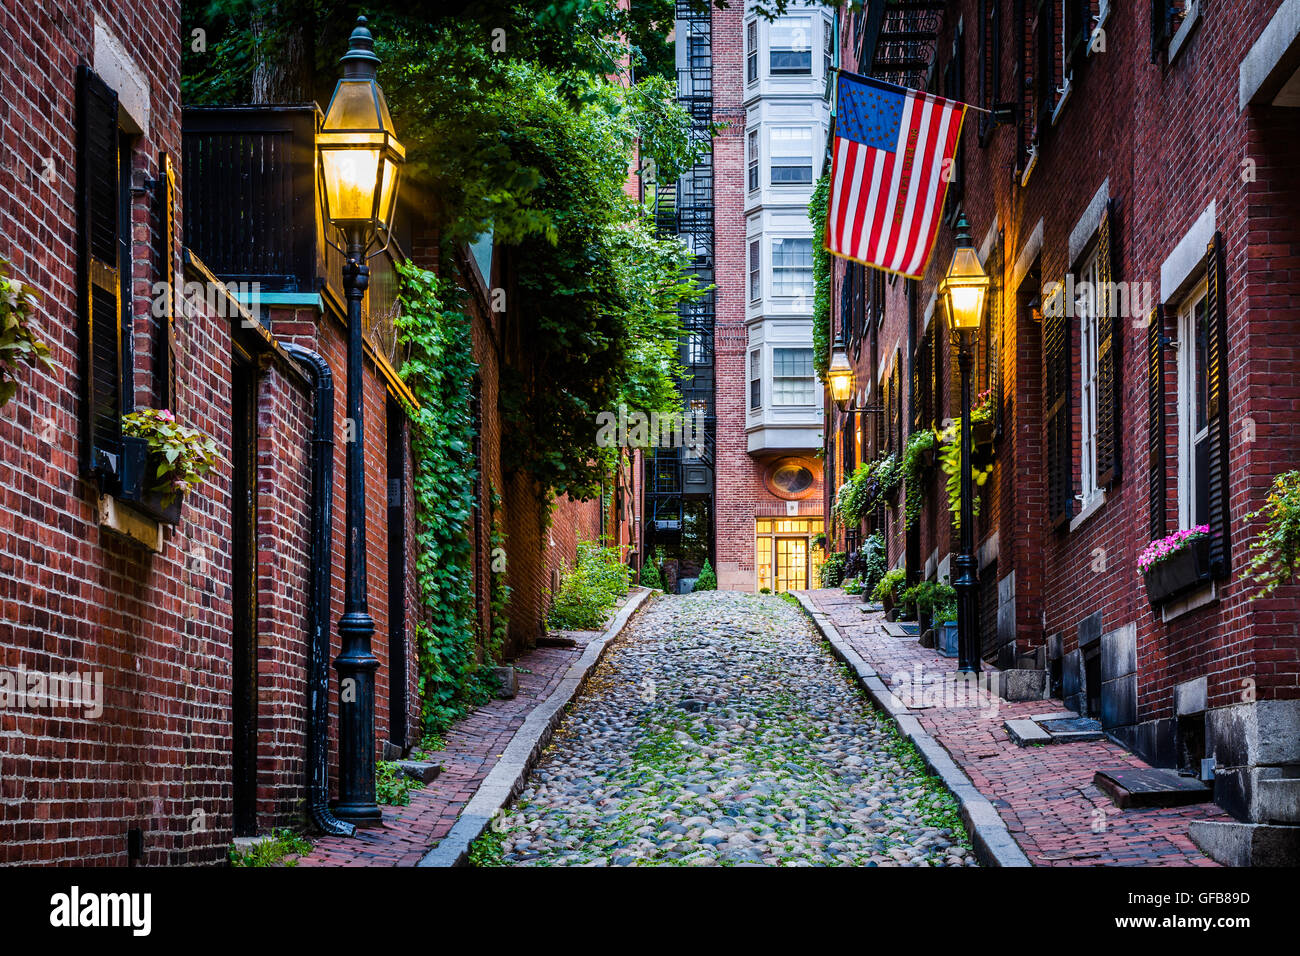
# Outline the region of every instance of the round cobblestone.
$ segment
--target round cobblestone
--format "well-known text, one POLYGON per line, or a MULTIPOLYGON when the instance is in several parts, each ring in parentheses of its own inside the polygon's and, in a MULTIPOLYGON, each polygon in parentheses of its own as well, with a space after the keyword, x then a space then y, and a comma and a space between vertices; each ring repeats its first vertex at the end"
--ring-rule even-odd
POLYGON ((655 596, 608 651, 498 829, 505 863, 519 865, 786 865, 975 866, 953 797, 925 772, 915 752, 868 703, 798 609, 778 597, 727 592, 706 592, 684 596, 655 596))

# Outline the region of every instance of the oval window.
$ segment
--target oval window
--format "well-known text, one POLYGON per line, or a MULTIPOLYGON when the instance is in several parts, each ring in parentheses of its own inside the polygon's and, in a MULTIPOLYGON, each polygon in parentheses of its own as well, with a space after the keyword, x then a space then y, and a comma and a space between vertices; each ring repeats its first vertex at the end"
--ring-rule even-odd
POLYGON ((815 478, 810 469, 803 465, 794 463, 786 463, 777 466, 773 471, 770 478, 773 488, 779 493, 790 495, 799 495, 806 491, 814 484, 815 478))

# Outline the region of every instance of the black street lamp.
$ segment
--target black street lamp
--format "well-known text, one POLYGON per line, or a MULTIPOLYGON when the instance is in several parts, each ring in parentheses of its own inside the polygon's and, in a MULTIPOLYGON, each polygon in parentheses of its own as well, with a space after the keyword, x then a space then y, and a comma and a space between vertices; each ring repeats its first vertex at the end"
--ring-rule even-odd
POLYGON ((346 54, 340 60, 345 72, 336 87, 317 138, 325 219, 343 239, 342 247, 328 240, 345 255, 343 282, 348 314, 347 401, 345 600, 339 627, 342 649, 334 664, 340 683, 339 799, 333 810, 338 818, 362 826, 381 825, 383 816, 375 800, 374 677, 379 662, 372 652, 373 623, 367 608, 364 437, 362 398, 363 367, 362 304, 368 282, 367 252, 378 240, 388 243, 400 166, 405 158, 376 78, 378 61, 365 17, 359 17, 346 54))
POLYGON ((952 329, 958 336, 958 361, 961 379, 960 468, 960 552, 955 560, 956 575, 953 584, 958 600, 958 667, 961 672, 974 673, 980 671, 980 657, 977 642, 978 605, 978 567, 974 552, 973 503, 973 485, 971 473, 971 339, 981 325, 990 280, 982 267, 972 245, 969 224, 963 212, 956 225, 956 241, 952 263, 939 285, 939 293, 947 307, 952 329))

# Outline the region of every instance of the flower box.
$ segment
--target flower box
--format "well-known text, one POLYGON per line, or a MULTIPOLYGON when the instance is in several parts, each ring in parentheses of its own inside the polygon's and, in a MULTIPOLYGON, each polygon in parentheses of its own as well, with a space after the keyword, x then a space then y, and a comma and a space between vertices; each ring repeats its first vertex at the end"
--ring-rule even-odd
POLYGON ((974 421, 972 424, 972 443, 974 447, 988 446, 992 444, 995 437, 996 427, 994 421, 974 421))
POLYGON ((121 499, 129 504, 134 509, 162 523, 175 524, 179 521, 183 498, 183 494, 177 493, 167 496, 150 489, 160 461, 159 456, 150 453, 147 440, 139 437, 124 437, 122 461, 119 475, 121 499))
POLYGON ((1144 581, 1150 602, 1154 605, 1159 605, 1211 579, 1209 560, 1209 536, 1197 538, 1150 566, 1143 574, 1144 581))

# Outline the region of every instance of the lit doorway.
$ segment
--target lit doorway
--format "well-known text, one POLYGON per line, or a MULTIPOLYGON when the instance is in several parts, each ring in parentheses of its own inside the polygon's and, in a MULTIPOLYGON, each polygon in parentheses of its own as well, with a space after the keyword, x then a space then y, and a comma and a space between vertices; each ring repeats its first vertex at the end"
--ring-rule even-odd
POLYGON ((766 589, 776 592, 807 589, 816 585, 822 560, 822 551, 812 546, 812 539, 823 531, 822 518, 796 518, 760 518, 756 520, 755 551, 756 589, 766 589))

